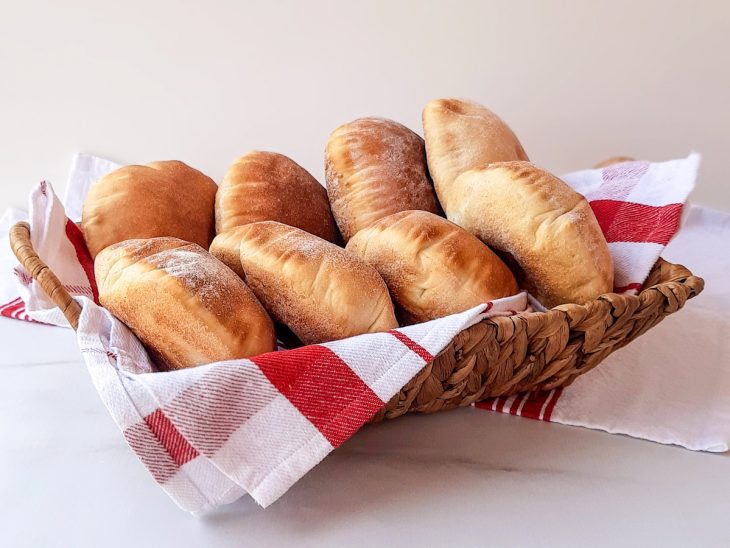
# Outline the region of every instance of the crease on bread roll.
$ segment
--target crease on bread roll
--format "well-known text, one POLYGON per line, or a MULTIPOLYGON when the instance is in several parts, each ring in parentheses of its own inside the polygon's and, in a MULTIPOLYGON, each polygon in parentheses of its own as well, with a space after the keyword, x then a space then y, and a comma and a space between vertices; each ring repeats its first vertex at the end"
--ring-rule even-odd
MULTIPOLYGON (((341 339, 365 333, 385 331, 397 327, 393 305, 384 282, 375 269, 352 254, 337 246, 299 229, 276 222, 266 221, 238 227, 228 241, 238 247, 241 266, 247 283, 274 319, 288 326, 305 345, 341 339)), ((211 251, 223 259, 220 245, 211 251)))
POLYGON ((276 350, 276 339, 272 321, 252 292, 241 279, 198 245, 173 238, 154 238, 129 240, 107 247, 96 257, 95 268, 100 303, 129 327, 146 347, 163 369, 179 369, 224 360, 238 359, 276 350))
POLYGON ((358 232, 348 243, 346 249, 375 267, 386 282, 397 308, 397 315, 401 324, 418 323, 465 311, 482 303, 516 294, 518 289, 515 277, 497 255, 477 238, 462 228, 441 217, 425 211, 406 211, 393 214, 358 232))
POLYGON ((251 151, 236 160, 227 172, 218 189, 216 196, 215 216, 217 234, 238 226, 254 222, 271 220, 299 228, 336 244, 342 241, 331 211, 326 189, 305 169, 288 157, 278 153, 263 151, 251 151))
POLYGON ((517 137, 505 122, 489 109, 473 101, 454 99, 437 99, 429 102, 423 110, 423 124, 428 166, 439 199, 443 208, 447 210, 447 202, 451 198, 449 188, 452 182, 462 173, 494 162, 505 161, 527 161, 528 157, 517 137))
POLYGON ((241 278, 245 281, 245 273, 242 266, 240 258, 240 244, 245 225, 241 225, 226 230, 218 234, 213 240, 210 246, 209 251, 212 255, 231 269, 241 278))
POLYGON ((548 308, 567 303, 583 304, 613 289, 613 261, 601 229, 587 200, 558 178, 528 162, 501 162, 468 171, 459 176, 452 184, 452 197, 447 215, 449 219, 475 235, 491 247, 509 254, 520 267, 516 274, 521 287, 526 289, 548 308))
POLYGON ((433 186, 427 171, 424 142, 422 138, 406 127, 391 120, 374 117, 356 119, 339 127, 330 135, 325 152, 325 169, 328 193, 333 214, 345 241, 361 230, 383 217, 399 211, 410 210, 424 210, 437 214, 442 214, 433 186))
POLYGON ((207 248, 214 235, 214 203, 217 186, 214 181, 197 170, 179 161, 163 161, 146 164, 126 166, 111 172, 92 185, 84 202, 81 227, 92 258, 107 246, 126 240, 169 236, 179 238, 207 248))

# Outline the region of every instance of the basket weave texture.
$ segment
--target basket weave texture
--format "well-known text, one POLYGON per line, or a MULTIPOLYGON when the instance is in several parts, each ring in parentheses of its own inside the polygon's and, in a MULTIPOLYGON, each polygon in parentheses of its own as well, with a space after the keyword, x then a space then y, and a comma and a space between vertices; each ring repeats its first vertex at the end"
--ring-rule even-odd
MULTIPOLYGON (((430 413, 468 405, 487 398, 537 390, 548 390, 569 385, 576 377, 592 369, 611 353, 632 341, 666 317, 682 308, 687 300, 703 291, 704 281, 684 267, 659 259, 652 269, 639 295, 605 294, 584 305, 569 304, 559 306, 545 312, 520 313, 514 316, 485 319, 461 332, 372 418, 371 422, 395 418, 409 412, 430 413)), ((61 309, 73 328, 77 327, 80 308, 46 264, 39 258, 31 243, 29 224, 22 222, 12 227, 10 233, 11 246, 18 260, 44 291, 61 309)))

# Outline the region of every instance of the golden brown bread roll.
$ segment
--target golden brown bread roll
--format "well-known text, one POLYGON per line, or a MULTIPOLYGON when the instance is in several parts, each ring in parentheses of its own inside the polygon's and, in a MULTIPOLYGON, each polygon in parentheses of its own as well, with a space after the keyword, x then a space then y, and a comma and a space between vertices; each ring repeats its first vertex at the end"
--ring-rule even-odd
POLYGON ((473 168, 481 167, 493 162, 503 161, 528 160, 528 157, 516 136, 503 120, 490 110, 472 101, 453 99, 439 99, 428 102, 423 112, 423 123, 428 165, 442 207, 446 210, 447 206, 445 202, 450 199, 449 187, 451 182, 462 173, 473 168))
POLYGON ((361 229, 390 214, 406 210, 424 210, 438 214, 442 213, 427 171, 423 139, 406 127, 391 120, 371 117, 359 119, 339 127, 332 133, 326 146, 325 163, 327 190, 335 219, 346 242, 361 229))
POLYGON ((502 162, 465 172, 452 183, 450 206, 446 212, 449 219, 472 233, 493 248, 510 254, 522 270, 515 272, 521 287, 528 289, 546 308, 566 303, 582 304, 613 289, 613 262, 605 239, 593 212, 586 199, 558 178, 528 162, 502 162))
MULTIPOLYGON (((345 338, 364 333, 384 331, 397 327, 393 306, 385 283, 374 268, 343 249, 302 230, 272 221, 248 224, 233 230, 238 240, 239 255, 246 282, 275 320, 287 325, 306 345, 345 338)), ((232 255, 219 254, 221 247, 211 251, 227 261, 232 255)))
POLYGON ((341 241, 330 207, 326 191, 309 172, 288 157, 274 152, 252 151, 239 158, 228 170, 216 194, 216 231, 220 233, 228 229, 254 222, 272 220, 296 227, 334 243, 341 241))
POLYGON ((169 236, 195 243, 207 249, 214 235, 214 200, 217 187, 214 181, 197 170, 179 161, 151 162, 143 166, 135 165, 123 167, 106 175, 91 187, 84 203, 81 226, 92 258, 109 245, 129 239, 169 236))
POLYGON ((107 247, 96 257, 95 270, 100 302, 133 331, 163 368, 179 369, 217 361, 242 358, 275 350, 276 342, 273 323, 252 292, 240 278, 198 245, 173 238, 154 238, 129 240, 107 247))
POLYGON ((419 323, 467 310, 482 303, 516 294, 519 290, 514 276, 503 262, 485 245, 469 232, 441 217, 425 211, 406 211, 393 214, 358 232, 348 243, 346 249, 375 267, 384 279, 397 306, 398 318, 401 324, 419 323))

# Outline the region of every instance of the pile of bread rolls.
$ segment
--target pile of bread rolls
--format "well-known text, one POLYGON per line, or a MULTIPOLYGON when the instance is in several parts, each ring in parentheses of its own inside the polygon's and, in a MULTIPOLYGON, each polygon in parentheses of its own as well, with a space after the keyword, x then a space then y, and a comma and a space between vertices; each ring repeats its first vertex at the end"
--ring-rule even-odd
POLYGON ((95 267, 100 303, 133 330, 162 369, 184 368, 222 360, 242 358, 276 350, 277 329, 290 331, 304 344, 319 343, 436 319, 526 289, 545 306, 586 302, 613 289, 613 266, 608 247, 588 202, 560 179, 530 163, 517 137, 499 117, 481 105, 465 100, 445 99, 431 101, 423 110, 424 139, 398 122, 380 118, 361 118, 335 129, 327 142, 325 156, 326 190, 310 173, 288 157, 272 152, 251 151, 234 162, 219 186, 207 176, 181 162, 168 161, 124 167, 105 176, 92 186, 84 205, 82 227, 95 267))

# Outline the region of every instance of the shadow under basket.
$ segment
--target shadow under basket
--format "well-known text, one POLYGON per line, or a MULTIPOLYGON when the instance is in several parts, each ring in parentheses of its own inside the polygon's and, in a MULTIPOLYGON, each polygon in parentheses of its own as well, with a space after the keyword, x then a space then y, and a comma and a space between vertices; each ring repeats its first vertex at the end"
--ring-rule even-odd
MULTIPOLYGON (((545 312, 520 313, 514 316, 487 318, 462 331, 372 418, 371 422, 395 418, 409 412, 430 413, 465 406, 484 399, 538 390, 548 390, 569 385, 576 377, 589 371, 611 353, 627 344, 660 322, 664 317, 681 309, 687 300, 703 291, 704 281, 682 266, 670 263, 660 258, 653 267, 641 291, 636 295, 605 294, 584 305, 568 304, 559 306, 545 312)), ((77 329, 80 307, 32 247, 29 224, 21 222, 10 229, 10 242, 15 255, 26 270, 62 311, 73 328, 77 329)))

